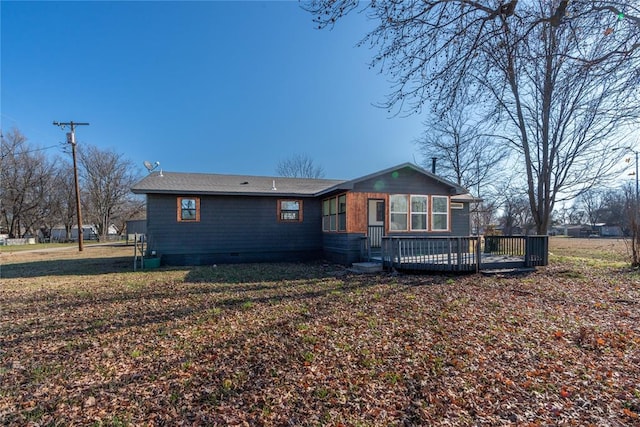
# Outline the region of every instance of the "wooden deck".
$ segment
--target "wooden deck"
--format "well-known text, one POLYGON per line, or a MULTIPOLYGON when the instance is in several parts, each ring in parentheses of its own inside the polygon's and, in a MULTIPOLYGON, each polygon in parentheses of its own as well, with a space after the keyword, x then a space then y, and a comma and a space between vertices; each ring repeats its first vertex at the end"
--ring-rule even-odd
POLYGON ((367 248, 368 259, 381 261, 384 268, 389 269, 442 272, 442 271, 459 272, 470 272, 494 269, 525 268, 548 265, 548 236, 488 236, 478 241, 478 237, 408 237, 383 237, 379 253, 373 253, 367 248))

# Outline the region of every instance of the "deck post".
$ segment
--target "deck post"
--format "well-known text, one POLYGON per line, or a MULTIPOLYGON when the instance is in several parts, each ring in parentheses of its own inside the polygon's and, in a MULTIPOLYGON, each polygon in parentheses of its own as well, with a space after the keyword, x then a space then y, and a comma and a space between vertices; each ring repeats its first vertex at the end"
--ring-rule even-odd
POLYGON ((136 272, 137 270, 137 252, 138 236, 136 232, 134 235, 134 252, 133 267, 133 271, 136 272))
POLYGON ((385 256, 385 251, 384 249, 386 245, 387 247, 387 242, 383 240, 381 240, 380 243, 380 257, 382 260, 382 268, 386 268, 387 259, 385 256))
POLYGON ((481 265, 481 239, 480 234, 477 234, 476 237, 475 259, 476 260, 475 265, 476 263, 475 269, 475 273, 479 273, 481 265))
POLYGON ((525 235, 525 239, 524 237, 525 243, 525 267, 531 267, 530 258, 531 260, 531 247, 530 242, 529 235, 525 235))

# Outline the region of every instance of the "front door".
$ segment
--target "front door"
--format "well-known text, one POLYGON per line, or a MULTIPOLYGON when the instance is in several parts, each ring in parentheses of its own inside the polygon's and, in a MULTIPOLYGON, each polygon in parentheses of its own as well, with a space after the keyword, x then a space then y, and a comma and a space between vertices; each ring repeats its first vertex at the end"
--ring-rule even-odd
POLYGON ((383 199, 368 199, 368 237, 369 247, 372 249, 377 249, 381 248, 382 237, 384 233, 385 203, 383 199))

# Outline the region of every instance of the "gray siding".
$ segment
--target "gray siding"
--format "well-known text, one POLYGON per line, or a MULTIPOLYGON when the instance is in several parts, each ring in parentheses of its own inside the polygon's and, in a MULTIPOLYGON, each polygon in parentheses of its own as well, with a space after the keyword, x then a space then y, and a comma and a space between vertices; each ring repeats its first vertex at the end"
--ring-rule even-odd
POLYGON ((164 264, 188 265, 237 262, 290 261, 319 258, 322 252, 321 205, 319 200, 308 198, 303 199, 303 221, 299 223, 285 223, 277 221, 277 197, 227 196, 200 196, 200 222, 177 222, 177 195, 169 195, 147 194, 147 229, 149 250, 154 250, 161 256, 164 264))
POLYGON ((450 235, 459 236, 469 236, 471 232, 470 215, 470 203, 463 203, 463 209, 450 209, 451 217, 451 231, 450 235))
MULTIPOLYGON (((437 181, 411 168, 405 167, 390 173, 356 183, 353 190, 357 192, 382 192, 390 194, 437 195, 441 195, 446 196, 453 195, 451 186, 437 181)), ((463 209, 450 209, 451 221, 451 231, 442 233, 429 232, 428 235, 433 236, 468 236, 470 232, 469 203, 464 203, 463 209)), ((407 232, 390 233, 390 235, 406 236, 411 234, 407 232)), ((415 234, 424 236, 424 234, 419 233, 415 234)))
POLYGON ((360 252, 363 241, 364 233, 323 233, 323 254, 325 259, 333 262, 348 265, 360 261, 360 252))
POLYGON ((391 173, 386 174, 367 180, 356 183, 353 190, 359 192, 379 192, 393 194, 413 194, 436 195, 451 195, 451 187, 443 183, 434 180, 429 177, 410 168, 405 167, 391 173))

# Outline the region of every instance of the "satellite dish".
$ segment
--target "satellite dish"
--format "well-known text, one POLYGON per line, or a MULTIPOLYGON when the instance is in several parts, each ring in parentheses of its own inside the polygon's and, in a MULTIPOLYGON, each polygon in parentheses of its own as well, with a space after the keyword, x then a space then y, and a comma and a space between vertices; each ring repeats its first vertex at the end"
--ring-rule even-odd
POLYGON ((148 161, 145 160, 143 163, 146 168, 150 173, 156 169, 160 164, 159 160, 155 162, 155 165, 153 165, 148 161))

